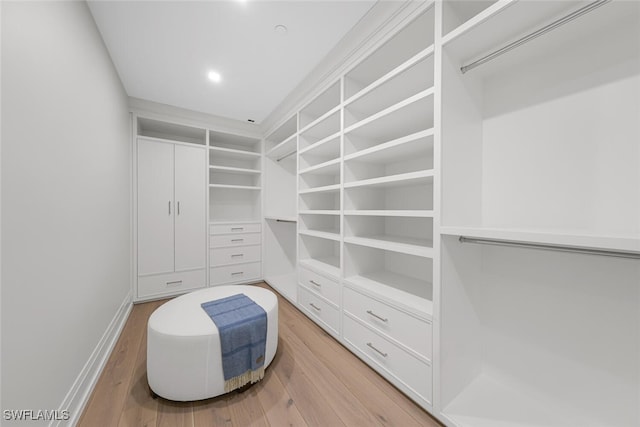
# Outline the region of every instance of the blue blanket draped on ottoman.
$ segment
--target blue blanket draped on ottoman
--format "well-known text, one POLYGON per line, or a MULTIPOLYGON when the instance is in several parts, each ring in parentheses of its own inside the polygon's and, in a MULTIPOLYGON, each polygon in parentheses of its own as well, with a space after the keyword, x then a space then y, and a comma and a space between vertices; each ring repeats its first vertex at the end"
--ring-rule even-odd
POLYGON ((225 382, 225 393, 240 387, 250 382, 255 383, 264 377, 264 369, 267 328, 267 316, 265 310, 244 294, 237 294, 231 296, 203 303, 201 306, 217 326, 220 338, 223 370, 225 382))

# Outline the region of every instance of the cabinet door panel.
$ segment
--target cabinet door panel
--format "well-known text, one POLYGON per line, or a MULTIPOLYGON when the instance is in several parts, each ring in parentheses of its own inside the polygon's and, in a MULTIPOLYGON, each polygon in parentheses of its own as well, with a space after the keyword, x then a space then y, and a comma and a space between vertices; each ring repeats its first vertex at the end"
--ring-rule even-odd
POLYGON ((175 200, 176 204, 175 227, 175 270, 180 271, 206 267, 206 238, 207 234, 206 225, 206 151, 201 148, 175 145, 175 200))
POLYGON ((174 185, 173 160, 173 144, 137 140, 137 213, 138 275, 174 272, 174 216, 173 189, 174 185))

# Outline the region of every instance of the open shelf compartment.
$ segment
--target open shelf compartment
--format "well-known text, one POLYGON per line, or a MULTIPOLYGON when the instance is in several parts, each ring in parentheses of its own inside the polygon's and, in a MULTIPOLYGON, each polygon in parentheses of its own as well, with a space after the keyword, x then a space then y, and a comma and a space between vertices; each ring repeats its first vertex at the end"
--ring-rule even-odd
POLYGON ((345 243, 345 281, 364 292, 376 295, 396 304, 420 317, 430 319, 433 314, 433 288, 432 284, 433 266, 431 259, 348 243, 345 243))
POLYGON ((432 45, 434 40, 434 9, 433 4, 430 8, 402 29, 383 45, 351 69, 345 76, 345 99, 349 99, 385 76, 398 66, 432 45))
POLYGON ((441 374, 443 415, 460 426, 508 426, 553 427, 587 425, 628 426, 640 424, 637 402, 640 397, 640 336, 637 332, 640 321, 640 301, 638 297, 640 278, 640 260, 635 260, 561 252, 460 243, 455 236, 444 236, 442 240, 441 374))

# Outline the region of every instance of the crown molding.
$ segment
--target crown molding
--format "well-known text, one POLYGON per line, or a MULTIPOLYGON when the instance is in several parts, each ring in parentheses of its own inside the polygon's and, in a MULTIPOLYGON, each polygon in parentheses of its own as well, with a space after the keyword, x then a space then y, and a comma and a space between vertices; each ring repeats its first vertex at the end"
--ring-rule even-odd
POLYGON ((261 129, 258 125, 196 111, 133 97, 129 97, 129 110, 134 114, 148 118, 163 121, 176 123, 223 132, 231 133, 251 137, 262 138, 263 133, 261 129))

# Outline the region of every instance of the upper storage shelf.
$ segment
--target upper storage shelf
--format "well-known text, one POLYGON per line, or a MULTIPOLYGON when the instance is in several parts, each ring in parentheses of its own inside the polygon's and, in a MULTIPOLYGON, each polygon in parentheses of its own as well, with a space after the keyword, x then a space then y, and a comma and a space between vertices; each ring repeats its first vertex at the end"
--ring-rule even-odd
POLYGON ((496 14, 468 22, 455 38, 450 37, 443 48, 442 111, 442 224, 451 234, 462 233, 490 238, 544 243, 551 238, 553 244, 588 246, 594 248, 627 250, 637 248, 640 241, 640 149, 639 104, 640 82, 640 3, 633 1, 613 1, 605 3, 464 73, 461 68, 555 22, 562 22, 593 2, 586 1, 540 2, 521 1, 509 5, 496 14))
POLYGON ((340 89, 340 82, 337 81, 303 108, 299 113, 300 127, 302 130, 316 122, 319 121, 331 111, 335 109, 339 106, 341 98, 340 89))
POLYGON ((434 6, 430 8, 408 25, 392 38, 349 71, 345 76, 345 99, 349 100, 357 94, 366 92, 390 79, 401 70, 417 59, 426 56, 427 49, 432 47, 434 39, 434 6))
POLYGON ((137 135, 155 138, 189 143, 202 145, 206 145, 206 131, 205 129, 167 122, 140 117, 137 117, 137 135))
POLYGON ((273 159, 278 160, 295 152, 297 148, 297 141, 296 137, 297 127, 297 117, 294 115, 279 127, 265 139, 265 148, 266 156, 273 159))

